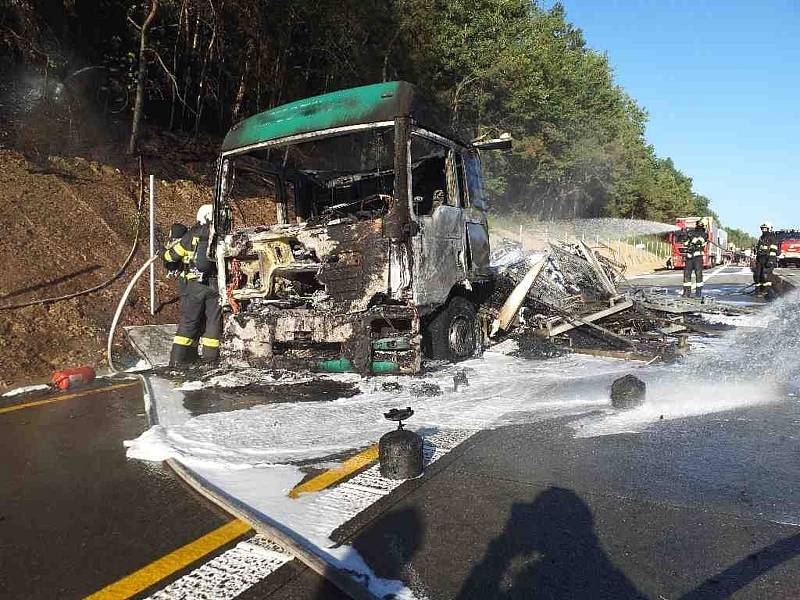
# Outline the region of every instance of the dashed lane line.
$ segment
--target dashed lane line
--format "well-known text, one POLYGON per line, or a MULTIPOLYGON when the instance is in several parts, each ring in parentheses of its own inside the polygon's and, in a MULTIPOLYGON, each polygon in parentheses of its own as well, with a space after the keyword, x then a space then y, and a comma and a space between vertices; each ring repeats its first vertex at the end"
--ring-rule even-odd
POLYGON ((346 460, 339 466, 333 469, 328 470, 313 478, 301 484, 294 487, 288 494, 290 498, 297 498, 301 494, 321 491, 352 475, 358 471, 370 465, 378 459, 378 445, 375 444, 356 455, 346 460))
POLYGON ((79 397, 83 397, 100 393, 139 385, 139 381, 135 382, 117 384, 101 388, 96 388, 55 397, 38 400, 6 407, 0 409, 0 414, 8 413, 20 410, 71 399, 79 397))
POLYGON ((243 521, 236 519, 181 547, 87 597, 85 600, 118 600, 130 598, 189 565, 250 531, 252 527, 243 521))

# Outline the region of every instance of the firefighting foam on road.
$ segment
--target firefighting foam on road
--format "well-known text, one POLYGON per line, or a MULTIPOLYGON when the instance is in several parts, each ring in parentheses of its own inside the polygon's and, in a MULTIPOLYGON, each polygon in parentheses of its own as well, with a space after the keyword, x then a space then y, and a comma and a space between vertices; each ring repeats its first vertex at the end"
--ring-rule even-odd
MULTIPOLYGON (((558 416, 590 415, 574 423, 579 436, 639 431, 657 421, 698 415, 783 399, 794 392, 800 360, 795 332, 800 324, 800 294, 794 292, 747 319, 748 326, 711 341, 695 342, 697 350, 673 364, 645 367, 611 359, 590 358, 574 355, 544 360, 529 360, 505 355, 502 346, 478 358, 434 371, 429 376, 412 378, 382 377, 362 379, 355 375, 329 376, 343 378, 357 386, 358 394, 328 401, 268 404, 241 410, 192 417, 186 409, 181 409, 183 392, 164 383, 175 418, 153 428, 129 445, 128 456, 158 460, 176 456, 186 461, 235 468, 281 464, 321 457, 372 443, 386 428, 381 414, 390 407, 412 403, 417 411, 414 427, 422 430, 477 429, 537 421, 558 416), (608 391, 612 379, 631 371, 648 383, 648 399, 641 408, 619 414, 609 406, 608 391), (453 373, 466 372, 470 386, 454 390, 453 373), (751 376, 754 368, 763 376, 756 381, 751 376)), ((227 387, 252 384, 252 380, 229 375, 217 382, 227 387)), ((203 386, 198 384, 183 384, 184 389, 203 386)), ((291 379, 280 382, 291 387, 291 379)), ((214 386, 213 378, 205 385, 214 386)))

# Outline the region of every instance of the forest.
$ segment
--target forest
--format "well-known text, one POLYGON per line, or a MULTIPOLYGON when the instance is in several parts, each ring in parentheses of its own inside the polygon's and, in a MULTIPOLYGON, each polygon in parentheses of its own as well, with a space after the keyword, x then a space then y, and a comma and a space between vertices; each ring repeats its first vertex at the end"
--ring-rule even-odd
POLYGON ((41 77, 44 98, 61 93, 88 97, 105 119, 117 120, 126 132, 119 151, 135 154, 141 139, 156 129, 184 136, 220 136, 241 118, 301 97, 369 83, 400 79, 414 83, 431 96, 466 140, 510 132, 516 141, 512 153, 485 157, 494 211, 548 218, 610 216, 670 221, 678 215, 709 214, 709 199, 693 191, 692 180, 646 141, 647 111, 616 83, 607 56, 590 48, 581 32, 558 3, 549 8, 530 0, 177 0, 6 0, 0 11, 0 67, 5 78, 32 72, 41 77))

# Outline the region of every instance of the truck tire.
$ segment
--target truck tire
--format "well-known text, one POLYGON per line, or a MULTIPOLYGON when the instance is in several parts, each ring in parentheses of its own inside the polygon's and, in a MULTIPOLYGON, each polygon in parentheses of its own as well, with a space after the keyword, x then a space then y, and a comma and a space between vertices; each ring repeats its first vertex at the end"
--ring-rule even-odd
POLYGON ((423 332, 423 347, 426 355, 430 358, 455 362, 472 357, 477 351, 480 338, 476 307, 472 302, 460 296, 453 296, 445 306, 429 320, 423 332))

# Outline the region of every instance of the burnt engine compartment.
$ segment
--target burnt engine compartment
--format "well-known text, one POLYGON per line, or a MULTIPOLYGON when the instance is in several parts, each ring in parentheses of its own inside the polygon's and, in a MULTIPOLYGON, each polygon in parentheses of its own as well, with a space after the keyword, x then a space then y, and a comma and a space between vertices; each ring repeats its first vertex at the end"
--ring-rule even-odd
POLYGON ((282 308, 315 307, 348 313, 366 309, 376 297, 387 292, 390 241, 382 236, 383 220, 377 218, 369 220, 338 220, 325 226, 297 225, 280 225, 238 232, 225 238, 224 251, 226 269, 227 297, 235 312, 248 311, 269 305, 282 308))
POLYGON ((223 354, 231 361, 272 368, 395 373, 410 373, 419 370, 420 352, 419 319, 410 302, 410 290, 390 298, 389 281, 391 242, 383 234, 383 218, 361 219, 353 217, 331 219, 324 225, 278 225, 237 232, 227 237, 224 247, 227 301, 233 313, 226 321, 223 354))
POLYGON ((261 304, 260 299, 285 307, 294 307, 312 304, 320 301, 327 297, 324 285, 317 279, 322 265, 315 251, 307 248, 293 236, 269 236, 264 239, 248 239, 244 237, 233 242, 237 248, 243 248, 235 257, 227 261, 228 300, 235 310, 261 304))

